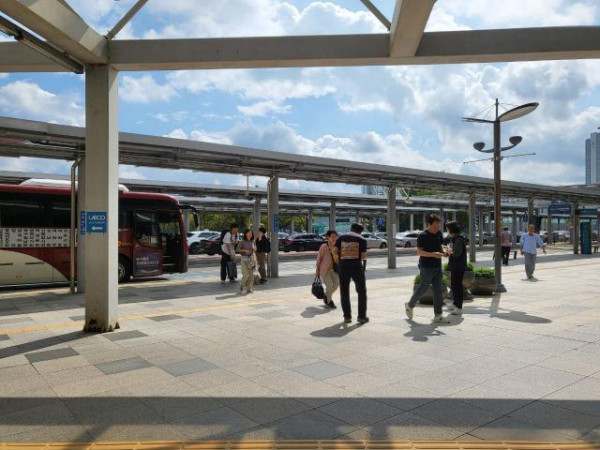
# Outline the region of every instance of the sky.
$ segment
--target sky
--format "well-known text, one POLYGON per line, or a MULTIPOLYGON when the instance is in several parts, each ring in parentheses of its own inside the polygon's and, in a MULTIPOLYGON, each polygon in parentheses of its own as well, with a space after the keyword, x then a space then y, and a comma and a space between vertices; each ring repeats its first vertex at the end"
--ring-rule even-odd
MULTIPOLYGON (((503 146, 511 135, 523 135, 523 142, 509 153, 537 153, 503 160, 502 177, 507 180, 556 185, 585 183, 585 139, 600 126, 600 62, 596 60, 569 60, 513 63, 376 67, 128 72, 119 73, 119 126, 121 131, 223 143, 276 151, 490 177, 494 176, 491 162, 462 163, 483 156, 471 147, 476 140, 492 145, 492 126, 461 122, 461 116, 483 116, 497 97, 505 109, 528 102, 539 102, 539 108, 530 115, 502 125, 503 146)), ((359 0, 316 1, 302 0, 150 0, 116 39, 186 38, 371 33, 387 32, 359 0)), ((497 1, 437 0, 425 31, 553 26, 597 26, 600 18, 600 3, 595 0, 504 0, 500 9, 497 1)), ((66 73, 56 74, 15 73, 0 75, 0 115, 79 126, 85 123, 84 76, 66 73)), ((99 33, 105 34, 136 1, 132 0, 67 0, 80 16, 99 33)), ((246 185, 246 177, 205 173, 120 166, 120 176, 125 177, 229 185, 246 185)), ((70 164, 59 161, 0 157, 2 170, 68 173, 70 164)), ((282 179, 281 188, 357 192, 359 188, 282 179)), ((391 21, 394 0, 372 0, 391 21)), ((266 178, 250 177, 253 185, 266 186, 266 178)))

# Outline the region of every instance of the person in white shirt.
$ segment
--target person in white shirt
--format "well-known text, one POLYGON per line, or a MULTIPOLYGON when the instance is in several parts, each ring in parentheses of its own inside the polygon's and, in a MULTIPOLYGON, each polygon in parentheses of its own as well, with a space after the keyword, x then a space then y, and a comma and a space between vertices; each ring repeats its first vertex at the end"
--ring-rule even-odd
POLYGON ((235 283, 237 276, 237 271, 235 258, 235 251, 238 241, 238 231, 239 227, 236 223, 230 225, 230 230, 224 234, 222 241, 221 252, 222 252, 220 276, 221 280, 221 284, 224 284, 227 277, 229 277, 230 283, 235 283))
POLYGON ((536 261, 537 252, 537 248, 541 248, 544 254, 546 254, 546 246, 539 235, 535 233, 535 226, 532 224, 528 224, 528 233, 523 234, 520 240, 521 255, 524 255, 525 261, 525 270, 528 279, 532 279, 536 261))

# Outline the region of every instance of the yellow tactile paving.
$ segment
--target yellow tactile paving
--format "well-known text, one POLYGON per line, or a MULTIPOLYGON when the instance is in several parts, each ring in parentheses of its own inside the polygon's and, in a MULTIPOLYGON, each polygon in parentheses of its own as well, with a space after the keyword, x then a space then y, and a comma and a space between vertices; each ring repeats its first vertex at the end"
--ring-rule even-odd
POLYGON ((160 442, 114 442, 80 443, 0 443, 0 450, 314 450, 466 450, 600 450, 600 441, 580 442, 520 441, 371 441, 336 441, 303 440, 273 441, 245 440, 243 441, 213 441, 191 442, 168 441, 160 442))

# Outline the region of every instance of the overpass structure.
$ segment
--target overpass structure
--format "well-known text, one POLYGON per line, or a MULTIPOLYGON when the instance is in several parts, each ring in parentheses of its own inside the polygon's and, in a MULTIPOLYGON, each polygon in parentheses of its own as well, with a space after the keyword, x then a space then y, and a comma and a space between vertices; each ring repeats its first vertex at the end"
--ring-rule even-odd
MULTIPOLYGON (((490 180, 322 158, 314 158, 249 149, 229 148, 215 144, 197 143, 118 133, 118 71, 236 68, 436 64, 598 58, 600 54, 600 27, 564 27, 424 32, 436 0, 397 0, 391 20, 387 19, 371 5, 370 9, 390 32, 375 34, 188 39, 114 40, 116 34, 147 1, 139 0, 108 35, 103 36, 87 24, 65 0, 0 0, 0 29, 18 42, 0 42, 0 72, 34 72, 67 71, 86 74, 86 132, 42 124, 29 124, 27 133, 38 135, 32 140, 12 136, 19 130, 3 128, 3 150, 8 154, 85 160, 84 166, 90 168, 85 177, 82 202, 88 210, 107 212, 107 234, 85 236, 83 243, 87 249, 83 263, 86 271, 85 330, 111 331, 118 323, 118 295, 116 273, 118 163, 232 173, 249 173, 269 177, 269 228, 273 231, 278 213, 277 203, 279 178, 285 178, 358 184, 380 184, 388 187, 388 224, 395 224, 396 186, 434 185, 439 188, 470 193, 470 210, 474 209, 475 195, 484 195, 493 187, 490 180)), ((534 207, 532 198, 562 198, 576 203, 595 198, 593 194, 571 189, 538 188, 534 185, 506 183, 507 194, 528 197, 530 210, 534 207)), ((389 253, 388 267, 395 268, 395 254, 389 253)), ((273 270, 277 277, 277 264, 274 260, 273 270)), ((393 239, 393 225, 389 237, 393 239)))

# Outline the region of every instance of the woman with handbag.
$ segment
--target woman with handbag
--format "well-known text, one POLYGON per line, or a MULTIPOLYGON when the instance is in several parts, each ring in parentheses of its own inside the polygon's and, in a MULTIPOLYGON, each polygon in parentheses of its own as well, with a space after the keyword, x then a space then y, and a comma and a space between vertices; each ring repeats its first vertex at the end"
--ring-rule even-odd
POLYGON ((323 300, 326 306, 335 310, 336 306, 332 299, 333 294, 339 288, 339 277, 337 271, 337 263, 334 258, 332 251, 338 236, 335 230, 328 230, 326 234, 327 241, 320 248, 318 254, 316 268, 316 276, 320 278, 325 286, 325 297, 323 300))
POLYGON ((240 285, 240 292, 243 293, 245 288, 248 294, 253 292, 254 278, 254 273, 256 266, 256 262, 255 255, 256 249, 253 232, 251 229, 245 229, 242 237, 237 246, 237 250, 241 255, 242 279, 240 285))

